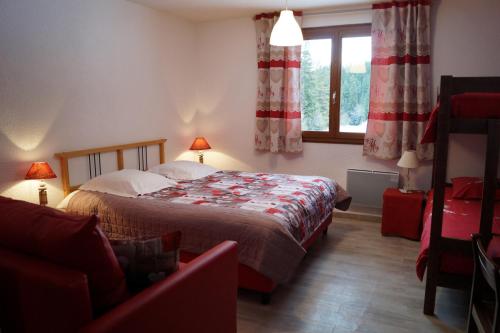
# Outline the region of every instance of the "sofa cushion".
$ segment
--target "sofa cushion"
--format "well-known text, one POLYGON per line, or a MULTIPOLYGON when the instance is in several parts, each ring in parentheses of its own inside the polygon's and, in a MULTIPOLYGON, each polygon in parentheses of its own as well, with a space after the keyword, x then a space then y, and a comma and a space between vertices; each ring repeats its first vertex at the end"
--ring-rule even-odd
POLYGON ((166 277, 179 269, 179 249, 181 237, 181 232, 177 231, 162 235, 161 237, 143 237, 135 239, 110 239, 111 246, 126 276, 128 286, 130 291, 135 293, 166 277))
POLYGON ((53 263, 82 272, 87 275, 94 312, 98 314, 123 301, 127 296, 125 279, 117 260, 107 239, 97 225, 98 221, 97 216, 75 216, 63 213, 51 208, 41 206, 22 201, 0 197, 0 245, 11 250, 41 258, 53 263))

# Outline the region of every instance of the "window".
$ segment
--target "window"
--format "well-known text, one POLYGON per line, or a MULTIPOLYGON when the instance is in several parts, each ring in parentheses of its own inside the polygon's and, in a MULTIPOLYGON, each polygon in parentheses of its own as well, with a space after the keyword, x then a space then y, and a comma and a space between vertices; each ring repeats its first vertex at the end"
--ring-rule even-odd
POLYGON ((367 122, 369 99, 371 48, 370 25, 353 25, 349 26, 328 27, 303 29, 304 41, 302 48, 301 71, 301 102, 303 141, 308 142, 326 142, 362 144, 367 122))

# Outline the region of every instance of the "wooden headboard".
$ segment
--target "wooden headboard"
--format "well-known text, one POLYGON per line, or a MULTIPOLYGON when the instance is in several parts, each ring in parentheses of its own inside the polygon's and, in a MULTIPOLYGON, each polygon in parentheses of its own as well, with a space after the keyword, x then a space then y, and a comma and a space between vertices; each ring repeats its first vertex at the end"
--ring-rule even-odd
POLYGON ((157 145, 159 146, 159 163, 165 163, 165 145, 166 139, 162 138, 157 140, 145 141, 125 144, 80 150, 57 153, 54 156, 60 160, 61 172, 61 176, 64 194, 66 196, 73 191, 77 190, 81 185, 71 186, 70 183, 68 159, 74 158, 88 156, 90 177, 101 174, 101 161, 100 154, 103 153, 115 152, 116 154, 117 169, 120 170, 124 169, 124 150, 137 149, 137 156, 139 164, 139 169, 146 170, 148 166, 147 147, 157 145), (92 169, 94 172, 92 175, 92 169))

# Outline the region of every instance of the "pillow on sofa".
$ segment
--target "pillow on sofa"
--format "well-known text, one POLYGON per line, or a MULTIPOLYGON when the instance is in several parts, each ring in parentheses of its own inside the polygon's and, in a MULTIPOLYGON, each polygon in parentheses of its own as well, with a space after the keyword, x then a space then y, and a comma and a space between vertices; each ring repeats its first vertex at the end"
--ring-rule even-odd
POLYGON ((108 241, 97 225, 98 221, 97 216, 75 216, 63 213, 54 209, 33 204, 27 202, 0 197, 0 246, 40 258, 56 264, 85 273, 88 279, 90 294, 94 312, 101 313, 128 298, 125 279, 108 241))
POLYGON ((105 193, 126 197, 136 197, 147 193, 151 193, 169 187, 175 186, 176 182, 156 174, 151 173, 138 170, 126 169, 107 173, 91 179, 80 187, 81 190, 95 191, 105 193))
POLYGON ((179 262, 179 250, 181 235, 181 231, 177 231, 158 237, 149 237, 134 239, 110 239, 110 243, 126 277, 128 286, 131 292, 137 292, 164 278, 170 274, 178 270, 179 262))
MULTIPOLYGON (((483 179, 476 177, 458 177, 452 179, 452 196, 454 199, 475 200, 482 200, 483 184, 483 179)), ((496 189, 495 200, 500 200, 500 189, 496 189)))
POLYGON ((207 165, 195 162, 183 160, 178 160, 158 165, 148 170, 149 172, 159 174, 175 180, 194 180, 208 176, 214 173, 219 171, 219 170, 207 165))

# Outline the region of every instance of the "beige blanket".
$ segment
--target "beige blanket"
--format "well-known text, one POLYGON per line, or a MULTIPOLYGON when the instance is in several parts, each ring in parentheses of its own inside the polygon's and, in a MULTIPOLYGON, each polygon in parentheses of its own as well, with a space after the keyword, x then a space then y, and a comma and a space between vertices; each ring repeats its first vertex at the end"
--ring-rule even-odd
POLYGON ((180 230, 182 234, 181 249, 193 253, 201 253, 225 240, 237 240, 239 249, 239 261, 279 283, 286 282, 292 275, 305 253, 303 247, 292 237, 288 231, 275 221, 276 217, 271 215, 247 210, 216 207, 197 206, 171 203, 167 201, 128 198, 95 192, 79 191, 70 201, 66 211, 83 215, 98 214, 101 219, 101 228, 110 238, 137 237, 152 235, 157 235, 167 232, 180 230))

